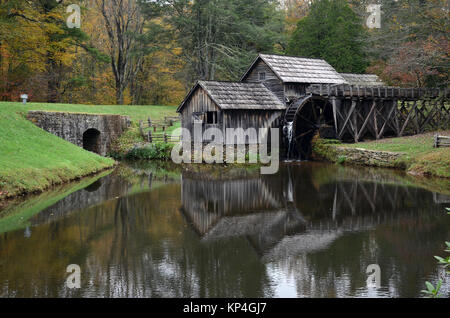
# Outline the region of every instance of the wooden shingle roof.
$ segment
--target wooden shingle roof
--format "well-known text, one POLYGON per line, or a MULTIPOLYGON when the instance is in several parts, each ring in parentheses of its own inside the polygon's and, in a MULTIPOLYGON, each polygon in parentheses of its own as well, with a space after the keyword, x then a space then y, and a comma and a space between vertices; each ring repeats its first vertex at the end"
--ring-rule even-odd
POLYGON ((264 61, 280 79, 283 83, 300 83, 323 84, 344 84, 345 82, 344 78, 329 64, 325 60, 276 55, 260 54, 259 55, 250 68, 243 76, 242 81, 248 75, 256 64, 260 59, 264 61))
POLYGON ((386 85, 377 75, 373 74, 351 74, 341 73, 340 75, 344 78, 347 83, 347 84, 355 86, 386 86, 386 85))
POLYGON ((278 99, 274 94, 261 83, 239 83, 227 82, 205 81, 198 81, 197 83, 179 107, 178 110, 179 113, 193 93, 200 87, 204 89, 212 100, 216 103, 219 108, 226 110, 238 109, 255 110, 285 110, 286 108, 285 104, 278 99))

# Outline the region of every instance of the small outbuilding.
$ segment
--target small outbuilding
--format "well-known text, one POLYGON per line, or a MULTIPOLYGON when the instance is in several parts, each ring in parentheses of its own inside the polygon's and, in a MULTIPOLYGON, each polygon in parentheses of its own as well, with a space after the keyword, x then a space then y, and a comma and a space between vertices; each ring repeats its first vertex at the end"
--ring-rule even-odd
MULTIPOLYGON (((212 128, 216 128, 223 132, 224 140, 224 144, 258 144, 258 139, 253 136, 248 136, 243 140, 237 140, 233 137, 227 136, 227 128, 231 128, 235 129, 240 128, 244 129, 253 128, 257 131, 261 128, 279 127, 279 120, 286 110, 286 105, 272 92, 261 83, 242 83, 207 81, 198 81, 181 104, 177 111, 181 114, 182 120, 182 127, 186 129, 191 133, 192 141, 199 142, 200 135, 194 133, 194 123, 201 124, 203 135, 206 130, 212 128)), ((212 142, 207 138, 203 138, 202 142, 212 142)))

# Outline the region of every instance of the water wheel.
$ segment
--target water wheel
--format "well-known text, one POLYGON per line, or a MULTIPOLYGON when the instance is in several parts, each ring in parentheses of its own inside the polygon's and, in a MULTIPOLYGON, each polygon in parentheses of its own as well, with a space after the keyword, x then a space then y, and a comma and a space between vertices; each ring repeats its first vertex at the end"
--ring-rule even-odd
POLYGON ((320 97, 307 96, 293 102, 287 110, 285 118, 285 135, 287 138, 287 159, 293 159, 308 160, 312 153, 311 142, 314 136, 321 130, 328 138, 333 137, 334 127, 334 122, 332 108, 331 104, 327 100, 320 97))

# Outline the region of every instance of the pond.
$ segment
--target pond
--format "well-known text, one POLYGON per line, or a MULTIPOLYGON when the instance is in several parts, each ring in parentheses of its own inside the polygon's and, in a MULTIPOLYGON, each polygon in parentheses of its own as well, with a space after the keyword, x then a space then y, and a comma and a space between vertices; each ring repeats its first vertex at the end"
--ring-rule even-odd
MULTIPOLYGON (((450 203, 449 193, 414 183, 407 175, 390 170, 358 168, 318 163, 284 164, 277 175, 259 175, 259 169, 218 167, 209 169, 173 167, 154 163, 121 164, 115 171, 69 185, 4 208, 0 213, 0 297, 285 297, 422 297, 426 280, 435 283, 446 274, 434 259, 435 255, 444 256, 445 242, 450 240, 450 218, 444 210, 450 203), (81 270, 81 289, 71 289, 65 284, 70 274, 65 269, 75 263, 81 270), (367 285, 367 267, 373 264, 380 266, 381 288, 367 285)), ((444 296, 449 296, 450 284, 447 279, 442 290, 444 296)))

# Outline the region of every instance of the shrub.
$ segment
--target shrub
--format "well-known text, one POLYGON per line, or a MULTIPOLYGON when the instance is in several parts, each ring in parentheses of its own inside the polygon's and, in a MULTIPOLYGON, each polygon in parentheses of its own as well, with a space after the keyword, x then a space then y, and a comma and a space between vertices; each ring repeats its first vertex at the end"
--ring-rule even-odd
POLYGON ((343 164, 345 163, 347 159, 346 156, 340 156, 337 161, 338 164, 343 164))
POLYGON ((138 160, 163 160, 165 161, 170 160, 172 151, 173 145, 166 143, 156 143, 143 147, 139 148, 135 148, 128 152, 125 159, 138 160))

